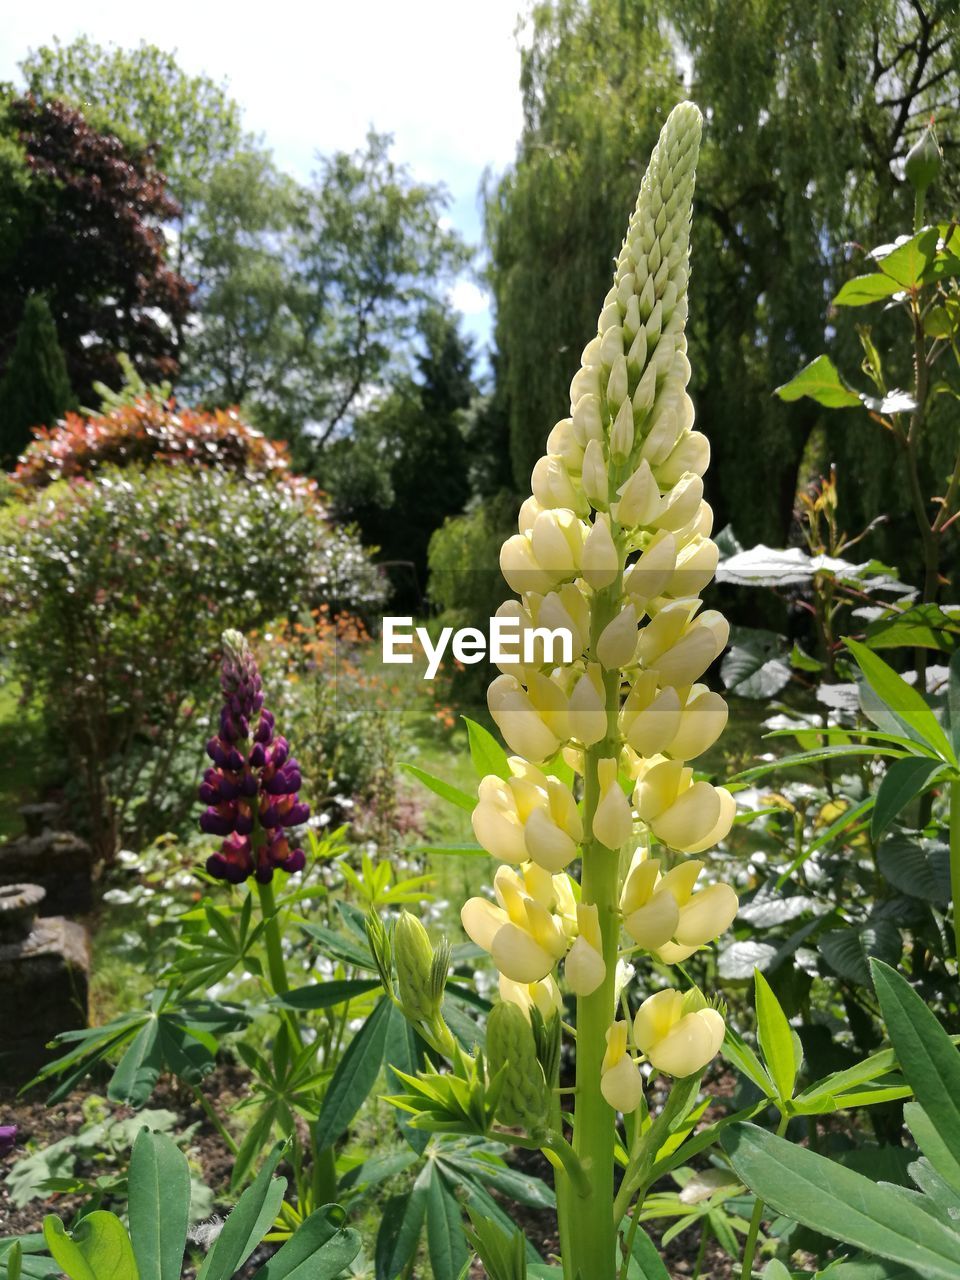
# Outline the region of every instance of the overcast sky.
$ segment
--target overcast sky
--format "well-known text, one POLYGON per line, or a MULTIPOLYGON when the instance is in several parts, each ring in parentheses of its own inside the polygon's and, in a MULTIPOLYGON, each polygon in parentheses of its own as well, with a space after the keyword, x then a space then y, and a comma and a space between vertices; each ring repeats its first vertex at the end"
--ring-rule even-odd
MULTIPOLYGON (((478 189, 485 168, 500 172, 512 161, 521 123, 517 15, 525 0, 363 0, 357 3, 317 0, 310 6, 278 0, 252 7, 172 0, 156 5, 132 4, 127 0, 100 0, 94 5, 77 5, 75 0, 45 0, 41 4, 8 6, 0 39, 0 79, 21 82, 17 65, 28 50, 58 37, 65 43, 84 33, 99 43, 132 47, 144 40, 178 52, 179 63, 191 74, 202 72, 228 83, 228 90, 244 110, 246 128, 262 136, 281 166, 302 180, 309 176, 316 152, 359 147, 369 126, 395 135, 394 157, 408 164, 418 178, 445 184, 451 196, 450 221, 473 244, 480 240, 478 189)), ((485 341, 489 332, 489 302, 476 286, 465 280, 456 287, 453 301, 465 314, 467 328, 485 341)))

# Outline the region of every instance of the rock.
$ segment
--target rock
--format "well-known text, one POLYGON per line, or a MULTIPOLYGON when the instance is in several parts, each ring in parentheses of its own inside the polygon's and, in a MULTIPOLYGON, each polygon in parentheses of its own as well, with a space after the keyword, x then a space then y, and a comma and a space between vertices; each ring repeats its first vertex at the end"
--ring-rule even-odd
POLYGON ((40 886, 27 883, 0 886, 0 945, 22 941, 30 936, 46 891, 40 886))
POLYGON ((92 909, 92 882, 93 854, 88 843, 72 833, 46 829, 35 835, 26 835, 0 845, 0 887, 23 883, 39 885, 47 892, 40 914, 74 916, 86 914, 92 909))
POLYGON ((58 917, 38 919, 29 935, 12 941, 0 941, 0 989, 3 993, 4 1034, 0 1046, 0 1072, 5 1082, 24 1083, 45 1063, 55 1057, 45 1047, 55 1034, 87 1026, 90 957, 86 930, 80 924, 58 917))

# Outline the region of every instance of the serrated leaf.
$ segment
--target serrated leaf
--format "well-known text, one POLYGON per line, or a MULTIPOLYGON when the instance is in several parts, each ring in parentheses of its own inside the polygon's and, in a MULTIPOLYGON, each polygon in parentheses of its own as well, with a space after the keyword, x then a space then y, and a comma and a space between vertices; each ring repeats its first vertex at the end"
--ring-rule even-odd
POLYGON ((718 976, 728 981, 747 980, 753 976, 754 969, 765 970, 777 952, 777 948, 769 944, 750 940, 733 942, 718 955, 718 976))
POLYGON ((869 959, 875 957, 895 963, 899 961, 903 946, 899 930, 890 921, 880 920, 858 928, 846 927, 828 931, 821 936, 817 944, 821 954, 832 969, 842 977, 858 985, 867 987, 871 985, 869 959))
POLYGON ((775 633, 737 628, 732 635, 732 643, 721 664, 721 678, 727 690, 742 697, 765 700, 774 696, 792 679, 790 667, 784 656, 780 639, 775 633))
POLYGON ((877 863, 882 874, 894 887, 911 897, 945 906, 950 901, 951 893, 949 858, 949 849, 945 844, 921 842, 902 835, 889 836, 877 849, 877 863))
POLYGON ((878 260, 878 266, 881 272, 902 288, 913 288, 920 284, 921 279, 932 263, 937 251, 938 233, 936 227, 928 227, 878 260))
POLYGON ((828 356, 822 355, 812 361, 790 381, 777 388, 775 392, 782 400, 789 402, 795 401, 805 396, 828 408, 859 407, 860 401, 858 394, 845 386, 835 366, 828 356))
POLYGON ((844 284, 833 300, 835 306, 860 307, 888 298, 901 289, 896 281, 878 272, 874 274, 855 277, 844 284))
POLYGON ((915 799, 926 791, 945 766, 939 761, 923 757, 909 757, 894 761, 889 767, 878 788, 871 823, 871 837, 875 842, 882 837, 896 817, 915 799))

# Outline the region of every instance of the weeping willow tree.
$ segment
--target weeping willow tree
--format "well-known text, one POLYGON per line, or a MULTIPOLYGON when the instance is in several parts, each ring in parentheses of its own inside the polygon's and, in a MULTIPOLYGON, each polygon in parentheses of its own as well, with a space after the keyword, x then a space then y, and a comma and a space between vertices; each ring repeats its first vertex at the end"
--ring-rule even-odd
MULTIPOLYGON (((821 441, 821 460, 839 464, 847 523, 901 506, 895 457, 865 413, 852 409, 822 420, 816 405, 782 405, 770 393, 825 347, 856 346, 852 323, 827 316, 827 302, 843 279, 858 270, 851 241, 870 246, 911 228, 912 196, 902 183, 902 158, 932 112, 936 114, 947 157, 947 178, 931 196, 928 218, 947 217, 956 207, 957 104, 960 100, 956 5, 925 0, 856 0, 843 6, 823 0, 679 0, 668 9, 648 0, 557 0, 534 6, 523 64, 524 128, 515 165, 487 197, 487 230, 497 311, 496 336, 508 409, 515 482, 522 489, 542 445, 543 424, 558 416, 590 316, 590 300, 605 280, 636 176, 637 157, 646 153, 682 80, 707 117, 694 217, 693 268, 697 282, 689 336, 699 423, 715 451, 708 495, 721 525, 731 519, 742 540, 779 542, 787 535, 801 462, 812 439, 821 441)), ((935 450, 929 461, 932 487, 937 473, 935 450)))

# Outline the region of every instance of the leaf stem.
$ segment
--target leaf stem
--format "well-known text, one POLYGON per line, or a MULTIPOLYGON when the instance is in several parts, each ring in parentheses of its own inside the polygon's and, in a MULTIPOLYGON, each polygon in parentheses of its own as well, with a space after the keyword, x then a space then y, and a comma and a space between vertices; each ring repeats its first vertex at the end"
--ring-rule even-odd
POLYGON ((949 790, 949 846, 950 852, 949 857, 955 952, 956 962, 960 973, 960 781, 952 781, 949 790))
MULTIPOLYGON (((765 1205, 763 1200, 758 1196, 755 1201, 744 1246, 744 1252, 740 1280, 751 1280, 756 1247, 765 1205)), ((776 1132, 778 1137, 783 1137, 789 1122, 789 1115, 782 1113, 776 1132)))

